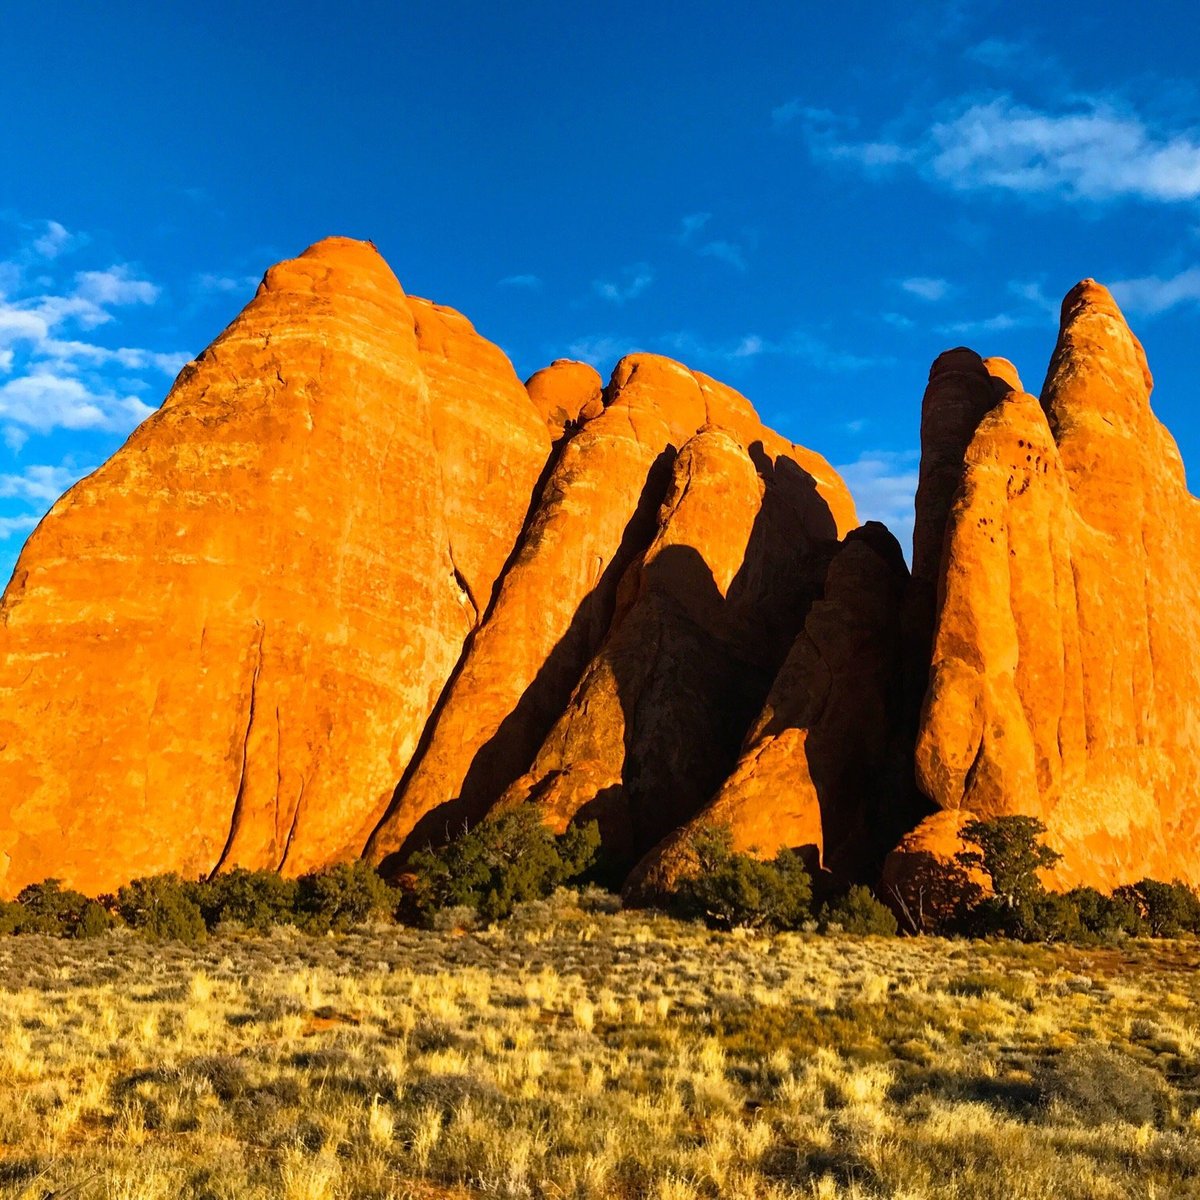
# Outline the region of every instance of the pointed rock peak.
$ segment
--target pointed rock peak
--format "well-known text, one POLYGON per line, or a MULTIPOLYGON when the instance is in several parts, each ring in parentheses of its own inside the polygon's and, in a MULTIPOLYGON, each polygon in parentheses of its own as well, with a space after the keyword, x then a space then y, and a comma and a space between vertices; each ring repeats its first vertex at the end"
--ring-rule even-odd
POLYGON ((1120 308, 1107 288, 1090 278, 1077 283, 1067 294, 1062 305, 1059 337, 1043 390, 1043 401, 1052 401, 1054 392, 1066 381, 1062 378, 1063 367, 1067 377, 1076 373, 1075 362, 1080 361, 1093 374, 1098 368, 1124 376, 1130 386, 1142 388, 1147 399, 1154 384, 1143 347, 1131 330, 1120 308))
POLYGON ((1071 288, 1064 298, 1061 309, 1061 321, 1064 325, 1087 310, 1098 310, 1103 311, 1124 321, 1124 316, 1109 290, 1103 285, 1091 278, 1086 278, 1071 288))
POLYGON ((984 367, 995 383, 995 390, 1001 397, 1010 390, 1020 393, 1025 391, 1017 369, 1009 360, 1001 357, 990 357, 982 360, 984 367))
POLYGON ((641 376, 655 381, 669 379, 694 381, 693 372, 680 362, 661 355, 645 352, 635 352, 626 355, 619 361, 614 369, 608 385, 609 397, 630 384, 636 377, 641 376))
POLYGON ((849 533, 845 539, 845 544, 861 543, 871 550, 898 574, 906 577, 909 572, 901 546, 895 536, 882 522, 871 520, 849 533))
POLYGON ((586 363, 568 359, 557 359, 549 366, 538 371, 526 381, 525 387, 536 409, 546 422, 553 439, 557 441, 569 426, 581 423, 599 415, 604 409, 602 378, 594 367, 586 363))
POLYGON ((279 262, 267 271, 258 292, 288 292, 366 295, 378 289, 404 294, 397 278, 372 242, 337 236, 325 238, 311 245, 297 257, 279 262))
POLYGON ((340 235, 331 235, 311 244, 299 257, 316 258, 332 261, 355 262, 384 261, 373 241, 352 238, 340 235))

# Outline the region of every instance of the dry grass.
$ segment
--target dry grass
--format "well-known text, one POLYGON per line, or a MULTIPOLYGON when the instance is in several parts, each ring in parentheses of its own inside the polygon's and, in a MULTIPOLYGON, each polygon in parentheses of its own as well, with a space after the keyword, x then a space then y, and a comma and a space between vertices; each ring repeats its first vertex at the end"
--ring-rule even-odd
POLYGON ((1200 1167, 1200 1030, 1197 1023, 1200 945, 1160 942, 1087 950, 941 941, 723 935, 641 914, 588 914, 563 901, 534 907, 501 929, 460 935, 388 928, 337 938, 219 936, 199 950, 153 945, 125 935, 78 943, 27 937, 0 940, 0 1196, 26 1200, 286 1197, 290 1200, 440 1196, 725 1198, 852 1197, 1067 1200, 1196 1196, 1200 1167))

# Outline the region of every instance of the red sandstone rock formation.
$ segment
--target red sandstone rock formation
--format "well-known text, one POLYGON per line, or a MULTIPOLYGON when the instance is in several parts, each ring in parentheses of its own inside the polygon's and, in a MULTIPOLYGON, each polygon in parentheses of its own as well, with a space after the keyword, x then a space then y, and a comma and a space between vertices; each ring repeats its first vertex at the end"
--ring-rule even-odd
MULTIPOLYGON (((565 441, 491 611, 476 635, 430 728, 429 740, 368 847, 376 862, 477 821, 533 760, 610 628, 622 575, 656 536, 658 509, 667 491, 677 450, 714 417, 742 434, 732 458, 744 479, 747 500, 757 512, 762 484, 750 459, 753 453, 773 475, 776 468, 763 444, 771 445, 790 496, 787 514, 770 514, 773 538, 793 557, 807 555, 810 541, 829 541, 853 521, 849 497, 824 460, 765 431, 742 396, 667 359, 636 354, 619 363, 607 393, 608 406, 565 441)), ((763 569, 759 563, 743 563, 747 545, 726 538, 720 511, 708 510, 693 534, 699 543, 729 544, 727 574, 763 569)), ((592 706, 593 739, 612 747, 615 759, 608 768, 619 776, 623 719, 602 717, 599 704, 592 706)), ((799 603, 780 577, 770 598, 775 607, 799 603)), ((577 364, 562 364, 537 374, 529 385, 556 372, 586 381, 577 364)), ((765 607, 760 616, 765 629, 773 618, 765 607)))
POLYGON ((903 702, 900 615, 909 576, 898 543, 882 525, 870 523, 847 537, 831 561, 820 598, 809 609, 804 625, 773 682, 765 705, 747 733, 739 760, 710 803, 697 816, 670 834, 637 868, 626 891, 635 899, 650 899, 666 890, 690 864, 690 839, 704 827, 724 827, 731 832, 735 849, 770 857, 783 848, 806 850, 813 868, 824 867, 838 879, 876 880, 882 857, 911 823, 900 802, 908 793, 904 777, 911 769, 911 756, 897 740, 903 702))
MULTIPOLYGON (((757 710, 812 596, 819 554, 829 548, 837 527, 827 505, 814 506, 815 480, 787 454, 772 458, 764 449, 761 429, 748 448, 727 428, 707 426, 685 444, 678 457, 652 542, 623 580, 612 630, 528 770, 507 794, 506 804, 530 799, 544 808, 553 827, 562 828, 573 819, 597 819, 610 856, 630 863, 699 810, 732 767, 745 729, 757 710)), ((691 374, 670 363, 671 371, 685 387, 691 374)))
POLYGON ((0 894, 52 875, 87 891, 106 890, 139 874, 175 869, 189 876, 231 864, 301 871, 362 848, 353 833, 385 807, 517 535, 551 438, 506 359, 455 312, 407 297, 371 245, 332 238, 269 270, 253 302, 196 362, 185 367, 166 401, 105 465, 62 497, 28 541, 0 608, 0 894))
MULTIPOLYGON (((1145 876, 1200 880, 1200 721, 1200 503, 1187 493, 1179 452, 1149 407, 1151 379, 1142 350, 1106 289, 1085 280, 1064 301, 1061 331, 1041 400, 1012 390, 982 417, 965 452, 963 475, 948 516, 939 576, 937 621, 930 678, 915 755, 921 788, 942 808, 985 818, 1014 812, 1039 816, 1065 857, 1053 877, 1060 884, 1112 885, 1145 876)), ((923 844, 923 830, 916 830, 906 849, 923 844)), ((947 838, 929 837, 945 852, 947 838)))
POLYGON ((743 396, 673 361, 646 354, 624 358, 604 391, 593 368, 560 359, 521 386, 506 358, 455 311, 407 296, 371 245, 333 238, 270 270, 253 302, 178 380, 164 404, 108 463, 62 498, 28 541, 0 608, 0 895, 51 875, 92 893, 152 871, 209 872, 237 864, 299 872, 358 852, 388 863, 498 806, 533 801, 553 826, 597 816, 613 862, 640 863, 630 892, 652 896, 686 866, 690 833, 726 824, 740 848, 810 847, 837 879, 871 878, 888 844, 884 883, 911 902, 937 907, 924 882, 953 862, 963 821, 1014 812, 1041 816, 1064 857, 1055 881, 1108 885, 1147 875, 1200 881, 1200 504, 1188 494, 1175 444, 1151 413, 1145 356, 1107 292, 1089 281, 1071 292, 1041 402, 1024 392, 1012 364, 958 348, 936 360, 925 397, 911 581, 886 530, 855 527, 853 501, 825 460, 767 431, 743 396))

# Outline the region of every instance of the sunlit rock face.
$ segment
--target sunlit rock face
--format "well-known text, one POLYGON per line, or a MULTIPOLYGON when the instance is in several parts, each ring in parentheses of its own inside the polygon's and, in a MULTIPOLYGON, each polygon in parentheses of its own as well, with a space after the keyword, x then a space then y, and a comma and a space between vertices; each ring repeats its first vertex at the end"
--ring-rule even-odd
POLYGON ((332 238, 269 270, 252 303, 178 379, 163 405, 106 464, 63 497, 28 540, 0 610, 0 891, 54 875, 88 891, 109 889, 139 874, 175 869, 188 876, 235 864, 299 872, 362 849, 363 834, 383 810, 508 556, 550 449, 550 434, 507 360, 457 313, 408 297, 370 244, 332 238))
MULTIPOLYGON (((1022 391, 1014 375, 979 420, 963 454, 961 474, 940 537, 932 520, 914 551, 914 567, 933 558, 929 541, 941 540, 931 666, 915 749, 918 783, 939 808, 984 818, 1017 812, 1041 817, 1064 858, 1053 878, 1061 886, 1080 882, 1106 886, 1142 877, 1200 879, 1200 506, 1188 492, 1176 445, 1150 409, 1151 378, 1143 351, 1107 290, 1090 280, 1075 287, 1064 301, 1060 334, 1040 400, 1022 391)), ((927 839, 945 852, 949 825, 927 839)), ((982 385, 965 405, 982 406, 982 385)))
POLYGON ((922 452, 911 566, 882 525, 858 526, 852 497, 825 459, 767 429, 743 395, 673 360, 643 353, 621 359, 606 385, 590 365, 559 359, 522 384, 505 356, 455 310, 407 296, 371 244, 334 237, 269 270, 254 300, 177 381, 164 403, 105 465, 62 497, 28 541, 0 607, 0 896, 50 876, 94 894, 161 870, 195 877, 239 865, 297 873, 359 855, 395 874, 412 851, 517 804, 533 804, 553 829, 595 818, 612 878, 633 901, 656 900, 690 864, 696 834, 726 828, 737 848, 769 856, 784 847, 803 851, 824 885, 880 881, 892 898, 934 903, 929 872, 946 877, 967 820, 1011 813, 1039 815, 1064 857, 1053 882, 1110 885, 1147 875, 1200 881, 1200 521, 1173 441, 1151 413, 1145 356, 1109 295, 1090 280, 1072 290, 1041 400, 1026 392, 1012 364, 958 347, 934 362, 921 411, 922 452))

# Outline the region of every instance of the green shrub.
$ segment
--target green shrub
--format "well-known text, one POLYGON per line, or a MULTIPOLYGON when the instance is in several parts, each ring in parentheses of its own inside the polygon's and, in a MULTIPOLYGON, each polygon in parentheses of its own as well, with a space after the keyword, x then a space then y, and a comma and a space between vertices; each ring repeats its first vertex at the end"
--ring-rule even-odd
POLYGON ((37 884, 29 884, 18 894, 16 903, 20 911, 14 932, 47 934, 55 936, 84 937, 104 932, 112 924, 109 914, 95 901, 75 890, 63 889, 60 880, 52 878, 37 884))
POLYGON ((172 873, 135 879, 118 891, 116 898, 117 912, 126 923, 146 936, 161 940, 177 940, 190 945, 203 941, 206 934, 206 926, 200 909, 195 899, 197 885, 186 883, 172 873))
POLYGON ((1175 937, 1185 933, 1200 933, 1200 899, 1189 887, 1177 881, 1169 884, 1150 879, 1144 879, 1138 883, 1117 888, 1113 897, 1127 903, 1137 914, 1146 932, 1155 937, 1175 937))
POLYGON ((509 915, 517 904, 549 897, 558 887, 580 877, 594 862, 599 849, 599 831, 595 822, 571 827, 557 838, 546 826, 537 808, 527 805, 484 821, 444 847, 421 850, 411 857, 406 867, 412 874, 412 886, 403 906, 407 917, 428 926, 438 910, 463 906, 474 909, 484 921, 496 921, 509 915))
POLYGON ((236 868, 197 885, 194 895, 209 931, 222 922, 232 921, 251 929, 263 932, 278 924, 293 924, 297 923, 298 883, 269 870, 250 871, 243 868, 236 868))
POLYGON ((870 888, 863 885, 855 885, 850 888, 846 895, 833 902, 822 907, 819 920, 821 928, 826 931, 832 926, 836 926, 844 933, 859 935, 895 936, 898 931, 898 924, 895 914, 875 897, 870 888))
POLYGON ((13 901, 0 901, 0 936, 15 934, 21 931, 24 914, 20 905, 13 901))
POLYGON ((986 821, 972 820, 963 827, 961 837, 976 848, 961 851, 955 856, 959 867, 984 873, 993 893, 985 896, 973 891, 965 896, 956 923, 961 931, 973 936, 999 935, 1024 940, 1060 940, 1078 929, 1078 918, 1069 907, 1046 891, 1037 871, 1053 866, 1063 856, 1040 842, 1047 829, 1038 818, 1012 814, 986 821))
POLYGON ((320 933, 330 931, 343 932, 372 918, 388 917, 394 914, 400 894, 385 882, 374 868, 363 860, 335 864, 320 871, 301 876, 295 883, 295 905, 299 924, 309 932, 320 933))
POLYGON ((810 916, 811 880, 802 858, 794 851, 783 849, 770 862, 732 849, 732 838, 728 829, 712 829, 700 833, 693 839, 692 848, 696 861, 694 870, 678 880, 671 905, 682 916, 701 919, 714 928, 744 927, 777 930, 798 928, 810 916))
POLYGON ((1110 940, 1123 936, 1136 936, 1145 931, 1139 908, 1126 897, 1118 893, 1110 896, 1090 887, 1078 887, 1065 894, 1065 899, 1073 906, 1080 925, 1086 933, 1101 940, 1110 940))

